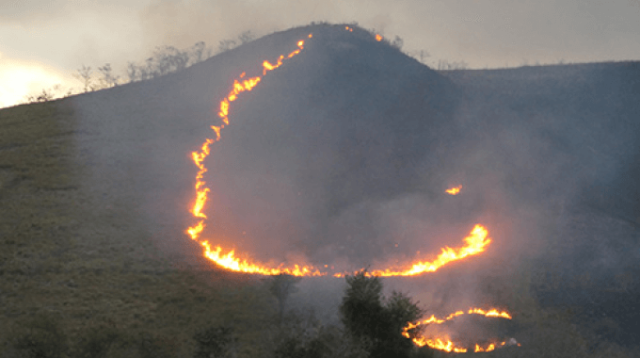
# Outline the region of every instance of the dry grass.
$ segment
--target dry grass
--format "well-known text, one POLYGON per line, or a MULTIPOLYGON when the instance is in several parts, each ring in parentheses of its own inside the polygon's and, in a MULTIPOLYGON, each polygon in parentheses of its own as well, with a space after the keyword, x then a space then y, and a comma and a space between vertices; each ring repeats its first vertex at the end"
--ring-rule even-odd
POLYGON ((130 336, 145 333, 174 340, 179 356, 189 356, 192 349, 192 337, 195 331, 212 324, 225 323, 236 327, 240 341, 238 355, 248 357, 258 355, 264 330, 272 324, 272 302, 259 283, 213 271, 181 269, 167 260, 151 243, 149 235, 136 228, 126 203, 109 211, 109 215, 97 215, 88 210, 94 198, 80 188, 84 168, 74 167, 74 129, 76 120, 72 107, 65 100, 14 107, 0 111, 0 203, 0 336, 4 351, 8 349, 13 332, 26 321, 43 314, 53 316, 68 335, 72 344, 90 328, 107 324, 130 336))

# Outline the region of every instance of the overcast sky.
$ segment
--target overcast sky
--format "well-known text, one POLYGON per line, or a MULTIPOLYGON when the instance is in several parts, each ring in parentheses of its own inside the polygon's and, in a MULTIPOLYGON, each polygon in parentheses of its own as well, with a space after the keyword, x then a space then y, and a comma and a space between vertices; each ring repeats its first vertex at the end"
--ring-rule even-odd
POLYGON ((485 0, 237 0, 230 1, 207 0, 0 0, 0 108, 24 101, 25 96, 59 84, 65 89, 81 87, 81 83, 72 76, 83 64, 95 68, 109 63, 123 78, 127 61, 142 62, 158 46, 169 45, 185 49, 200 40, 215 48, 220 40, 235 37, 246 29, 261 35, 314 21, 356 22, 363 27, 376 30, 389 38, 400 36, 404 41, 404 50, 410 54, 423 50, 430 55, 425 61, 433 67, 439 60, 464 61, 471 68, 515 67, 523 64, 623 60, 640 60, 640 0, 539 0, 535 1, 485 0))

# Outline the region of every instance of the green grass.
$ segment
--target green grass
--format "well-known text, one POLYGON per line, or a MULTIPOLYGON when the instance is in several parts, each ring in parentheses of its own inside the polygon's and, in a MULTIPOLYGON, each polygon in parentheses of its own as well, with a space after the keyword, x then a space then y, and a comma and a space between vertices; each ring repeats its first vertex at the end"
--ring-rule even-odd
POLYGON ((225 323, 234 327, 239 337, 239 357, 256 356, 261 348, 265 330, 274 322, 273 300, 260 284, 241 277, 208 270, 181 268, 169 261, 154 247, 148 234, 136 229, 127 207, 113 209, 109 215, 94 214, 90 209, 93 198, 82 190, 83 168, 74 166, 74 130, 76 118, 68 100, 13 107, 0 111, 0 282, 0 341, 3 351, 8 350, 12 339, 26 322, 43 315, 54 317, 73 345, 89 328, 110 325, 130 338, 142 334, 171 338, 181 356, 189 356, 193 348, 192 334, 206 326, 225 323))

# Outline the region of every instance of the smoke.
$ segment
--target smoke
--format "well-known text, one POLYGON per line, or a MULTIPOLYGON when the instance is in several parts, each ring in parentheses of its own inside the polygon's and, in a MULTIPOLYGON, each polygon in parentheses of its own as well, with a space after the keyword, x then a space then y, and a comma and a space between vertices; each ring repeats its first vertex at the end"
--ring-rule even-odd
MULTIPOLYGON (((571 281, 574 274, 587 272, 598 286, 627 271, 640 253, 631 243, 637 232, 629 223, 638 218, 638 208, 611 194, 619 184, 634 181, 624 176, 637 151, 636 97, 621 65, 546 68, 504 71, 436 73, 392 48, 376 42, 367 31, 346 32, 341 27, 316 26, 303 52, 232 104, 229 124, 208 160, 205 180, 212 189, 205 237, 248 258, 265 263, 308 263, 336 271, 401 266, 418 258, 433 258, 443 246, 458 247, 476 222, 488 227, 492 242, 485 253, 445 267, 436 273, 408 279, 385 279, 386 288, 407 292, 434 314, 443 315, 468 307, 509 306, 517 304, 523 279, 553 267, 571 281), (443 190, 458 183, 464 186, 460 196, 448 196, 443 190)), ((186 247, 184 229, 192 222, 187 210, 193 197, 193 177, 196 171, 188 155, 213 133, 207 131, 230 84, 243 70, 259 76, 261 61, 294 50, 295 41, 307 35, 309 29, 297 29, 273 35, 222 55, 182 73, 79 98, 75 101, 80 117, 79 159, 91 172, 86 189, 102 207, 115 206, 141 213, 136 219, 166 251, 199 254, 199 248, 186 247)), ((340 284, 319 285, 307 280, 302 301, 336 302, 314 292, 325 286, 324 294, 339 298, 340 284)), ((193 10, 171 3, 148 8, 148 17, 159 21, 170 14, 193 10)), ((203 4, 193 20, 198 25, 207 13, 203 4)), ((247 9, 237 5, 224 11, 242 11, 247 9)), ((259 23, 263 26, 276 26, 278 21, 259 23)))

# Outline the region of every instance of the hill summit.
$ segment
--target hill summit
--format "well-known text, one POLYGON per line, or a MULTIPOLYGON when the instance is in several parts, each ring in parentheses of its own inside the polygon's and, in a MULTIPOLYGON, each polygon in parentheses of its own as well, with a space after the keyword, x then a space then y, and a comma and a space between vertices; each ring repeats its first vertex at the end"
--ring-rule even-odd
POLYGON ((218 104, 229 89, 235 77, 244 71, 249 76, 261 74, 263 60, 275 61, 280 54, 292 51, 298 39, 314 34, 305 44, 304 51, 265 77, 256 88, 234 103, 220 142, 213 146, 206 179, 212 187, 210 214, 212 218, 212 235, 244 252, 250 252, 261 260, 282 259, 293 250, 310 258, 321 251, 326 262, 339 248, 353 259, 362 258, 362 264, 374 257, 382 257, 388 248, 381 249, 381 241, 388 241, 367 219, 381 202, 430 187, 424 182, 432 170, 426 156, 430 152, 446 153, 446 143, 456 131, 451 120, 456 97, 454 87, 450 81, 364 30, 345 31, 345 26, 314 26, 271 35, 217 56, 186 71, 144 83, 136 83, 96 94, 77 97, 75 104, 82 120, 83 133, 91 133, 92 138, 80 143, 80 151, 96 158, 89 167, 96 180, 88 180, 89 185, 119 183, 118 190, 103 189, 126 200, 138 201, 147 215, 147 227, 172 240, 182 240, 195 169, 188 159, 190 151, 196 150, 205 138, 215 136, 208 126, 219 125, 218 104), (343 246, 346 236, 353 244, 343 246), (368 241, 366 248, 355 242, 368 241), (346 230, 345 225, 358 225, 346 230))

